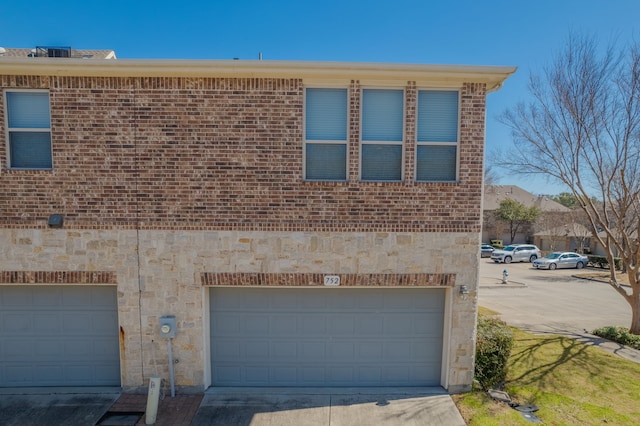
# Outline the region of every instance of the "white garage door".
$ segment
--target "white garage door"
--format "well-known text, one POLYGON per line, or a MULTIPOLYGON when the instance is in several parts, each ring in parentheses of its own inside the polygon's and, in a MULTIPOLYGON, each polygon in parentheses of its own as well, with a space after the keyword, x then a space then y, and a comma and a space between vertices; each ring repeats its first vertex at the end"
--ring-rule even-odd
POLYGON ((120 375, 116 288, 112 286, 53 286, 0 286, 0 387, 49 386, 120 386, 120 375))
POLYGON ((326 289, 303 289, 211 288, 210 298, 212 385, 218 386, 440 386, 445 289, 326 289))

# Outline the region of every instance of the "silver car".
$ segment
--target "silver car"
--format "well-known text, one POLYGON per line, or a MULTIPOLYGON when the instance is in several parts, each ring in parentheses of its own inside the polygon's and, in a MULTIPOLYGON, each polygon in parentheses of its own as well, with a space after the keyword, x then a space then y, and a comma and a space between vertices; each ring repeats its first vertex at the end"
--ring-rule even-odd
POLYGON ((481 256, 482 258, 491 256, 491 253, 496 249, 492 246, 487 244, 482 244, 480 248, 481 252, 481 256))
POLYGON ((501 250, 496 250, 491 253, 491 259, 497 263, 502 262, 506 263, 517 262, 532 262, 541 257, 541 253, 537 246, 529 244, 513 244, 505 247, 501 250))
POLYGON ((546 269, 553 270, 557 268, 574 268, 581 269, 588 264, 588 257, 577 253, 569 252, 553 252, 545 257, 534 261, 532 266, 538 269, 546 269))

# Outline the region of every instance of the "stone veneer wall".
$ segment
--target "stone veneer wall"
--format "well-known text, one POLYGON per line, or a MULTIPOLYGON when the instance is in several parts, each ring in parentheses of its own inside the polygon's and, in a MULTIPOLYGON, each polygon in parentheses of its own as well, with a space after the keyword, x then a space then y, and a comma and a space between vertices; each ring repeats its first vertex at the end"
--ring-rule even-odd
MULTIPOLYGON (((450 277, 437 285, 449 287, 450 319, 445 320, 449 340, 446 348, 448 369, 445 373, 450 392, 469 390, 473 373, 475 306, 477 275, 477 235, 472 233, 411 233, 375 232, 345 233, 210 231, 132 231, 62 230, 5 230, 0 230, 0 265, 3 271, 101 271, 113 273, 117 278, 121 350, 122 385, 127 389, 142 389, 151 375, 158 374, 168 379, 166 340, 157 338, 158 316, 169 314, 176 315, 178 322, 178 333, 173 343, 173 356, 180 361, 175 366, 176 385, 182 390, 202 390, 206 382, 208 324, 204 307, 207 294, 201 277, 207 273, 248 274, 353 274, 360 277, 369 274, 387 274, 393 277, 427 274, 450 277), (472 292, 466 300, 459 297, 457 288, 466 284, 472 292)), ((6 273, 0 285, 12 285, 6 273)))

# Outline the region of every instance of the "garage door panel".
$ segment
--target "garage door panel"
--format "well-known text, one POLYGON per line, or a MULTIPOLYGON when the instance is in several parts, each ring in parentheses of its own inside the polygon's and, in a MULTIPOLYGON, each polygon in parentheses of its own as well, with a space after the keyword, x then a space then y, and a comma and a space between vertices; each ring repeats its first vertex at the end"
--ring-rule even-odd
MULTIPOLYGON (((239 334, 241 328, 240 323, 242 318, 241 315, 233 314, 227 314, 216 319, 216 321, 211 323, 212 332, 218 336, 222 337, 231 336, 235 336, 239 334)), ((222 314, 224 311, 217 311, 222 314)))
POLYGON ((116 287, 62 286, 46 286, 14 286, 0 287, 0 305, 4 312, 1 317, 0 336, 0 386, 111 386, 120 384, 120 374, 116 287))
POLYGON ((243 381, 242 372, 239 366, 222 366, 214 369, 214 377, 221 383, 238 383, 243 381))
POLYGON ((312 366, 302 367, 299 370, 300 378, 300 382, 304 383, 308 383, 310 385, 321 385, 325 383, 325 371, 324 367, 312 366))
POLYGON ((302 334, 307 335, 315 335, 322 336, 326 334, 327 332, 326 316, 322 314, 308 314, 302 316, 299 320, 301 324, 300 330, 302 334))
POLYGON ((349 336, 353 335, 356 329, 356 317, 352 314, 334 314, 329 316, 328 321, 328 333, 333 336, 349 336))
POLYGON ((20 339, 6 339, 4 341, 2 355, 4 360, 9 361, 13 360, 32 359, 33 345, 32 341, 27 341, 20 339))
POLYGON ((372 335, 380 335, 384 333, 384 322, 382 318, 378 316, 366 315, 368 316, 359 317, 358 320, 357 327, 355 331, 361 336, 372 335))
POLYGON ((229 341, 220 339, 217 345, 212 348, 212 357, 220 359, 231 359, 240 357, 240 349, 241 343, 238 341, 229 341))
POLYGON ((328 362, 352 362, 355 356, 355 347, 354 343, 350 342, 331 341, 327 345, 327 354, 326 358, 328 362))
POLYGON ((276 367, 271 369, 271 375, 269 379, 274 381, 277 385, 287 385, 291 383, 295 383, 297 380, 297 375, 298 371, 296 367, 283 366, 281 367, 276 367))
POLYGON ((440 312, 444 303, 445 295, 445 291, 438 291, 433 297, 427 298, 416 298, 411 300, 411 304, 412 308, 419 309, 422 311, 427 311, 440 312))
POLYGON ((379 367, 366 367, 360 366, 362 367, 358 367, 358 381, 364 385, 375 385, 381 382, 382 379, 381 370, 379 367))
POLYGON ((94 350, 92 355, 91 355, 93 359, 100 360, 108 360, 119 359, 119 347, 113 344, 114 340, 113 339, 104 337, 105 338, 98 338, 93 341, 93 346, 94 350))
POLYGON ((439 336, 442 332, 442 327, 445 325, 441 318, 434 319, 429 321, 425 321, 420 318, 414 318, 413 322, 411 325, 415 333, 420 334, 427 336, 439 336))
POLYGON ((301 357, 308 362, 321 362, 325 359, 326 355, 326 343, 323 341, 303 341, 299 342, 300 352, 301 357))
POLYGON ((271 317, 265 314, 258 315, 249 315, 245 316, 244 321, 244 331, 250 335, 253 335, 258 337, 263 336, 270 333, 271 317))
MULTIPOLYGON (((370 293, 364 294, 360 297, 358 297, 358 308, 366 310, 378 309, 382 309, 385 305, 385 300, 384 295, 376 293, 370 293)), ((342 291, 347 291, 346 289, 342 291)))
POLYGON ((266 384, 269 382, 269 369, 262 367, 257 367, 252 366, 244 368, 245 375, 244 380, 255 383, 266 384))
POLYGON ((384 327, 383 333, 388 336, 399 336, 411 335, 413 332, 413 319, 411 315, 397 314, 391 314, 385 318, 384 327))
POLYGON ((378 341, 374 341, 368 342, 359 342, 357 345, 357 354, 360 362, 380 362, 384 360, 384 352, 383 343, 378 341))
POLYGON ((387 385, 416 386, 439 385, 440 378, 445 290, 438 289, 282 289, 216 288, 210 290, 212 382, 217 386, 383 386, 387 385), (418 299, 435 299, 427 302, 418 299))
POLYGON ((259 360, 265 357, 269 352, 270 345, 268 341, 264 340, 260 341, 248 341, 243 343, 244 353, 247 359, 259 360))
POLYGON ((40 332, 44 332, 53 334, 57 334, 62 331, 62 327, 59 316, 49 313, 36 313, 32 316, 33 324, 33 330, 39 330, 40 332))
POLYGON ((7 333, 25 333, 29 332, 32 328, 32 319, 19 314, 6 314, 2 316, 3 322, 3 331, 7 333))
MULTIPOLYGON (((67 353, 73 354, 74 352, 68 348, 68 343, 57 339, 56 340, 48 339, 38 339, 38 340, 27 342, 31 343, 32 347, 29 351, 33 353, 35 359, 40 359, 44 357, 52 358, 56 357, 61 358, 67 353)), ((79 348, 80 351, 84 351, 84 348, 79 348)))
POLYGON ((297 361, 299 355, 298 350, 298 346, 297 342, 287 341, 273 341, 270 345, 270 349, 268 355, 276 357, 282 362, 293 361, 297 361))
POLYGON ((19 386, 31 383, 35 381, 35 371, 32 366, 16 365, 12 365, 10 366, 6 366, 2 368, 5 372, 6 382, 13 384, 10 386, 19 386))
POLYGON ((331 304, 333 308, 338 311, 347 311, 357 309, 359 305, 360 299, 354 294, 345 292, 331 304))
POLYGON ((19 287, 5 287, 2 292, 2 295, 0 295, 0 305, 4 308, 9 308, 11 307, 16 308, 33 305, 32 293, 25 292, 21 292, 19 287))
POLYGON ((37 307, 44 308, 56 307, 62 305, 61 300, 62 302, 61 291, 59 288, 50 287, 42 287, 39 291, 33 293, 33 306, 37 307))

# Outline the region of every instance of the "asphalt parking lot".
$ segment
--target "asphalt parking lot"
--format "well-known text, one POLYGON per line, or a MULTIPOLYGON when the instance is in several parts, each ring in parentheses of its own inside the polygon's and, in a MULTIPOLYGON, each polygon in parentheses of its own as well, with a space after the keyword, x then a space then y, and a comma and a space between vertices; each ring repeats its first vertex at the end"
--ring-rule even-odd
POLYGON ((606 283, 576 278, 572 276, 590 268, 579 271, 575 269, 537 270, 529 263, 498 264, 484 257, 480 262, 480 285, 478 296, 480 306, 499 312, 503 320, 511 325, 533 332, 548 333, 552 332, 565 334, 590 332, 597 328, 610 325, 629 327, 631 319, 631 308, 623 298, 611 287, 606 283), (503 269, 508 271, 508 285, 501 284, 503 269))

